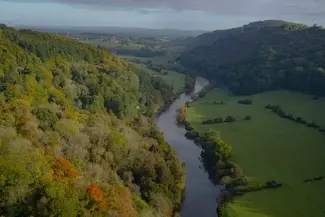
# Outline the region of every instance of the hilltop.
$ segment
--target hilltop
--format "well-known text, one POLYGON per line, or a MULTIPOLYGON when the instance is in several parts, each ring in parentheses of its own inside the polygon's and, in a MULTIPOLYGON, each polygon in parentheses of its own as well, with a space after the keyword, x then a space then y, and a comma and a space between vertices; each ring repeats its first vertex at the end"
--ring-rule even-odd
POLYGON ((325 95, 325 77, 324 73, 325 69, 324 55, 325 39, 325 30, 321 27, 316 26, 308 27, 305 25, 292 23, 281 21, 261 21, 249 24, 242 27, 226 30, 220 30, 198 36, 190 46, 184 51, 180 57, 181 64, 196 73, 213 79, 228 86, 235 94, 250 94, 268 90, 283 88, 318 95, 325 95))

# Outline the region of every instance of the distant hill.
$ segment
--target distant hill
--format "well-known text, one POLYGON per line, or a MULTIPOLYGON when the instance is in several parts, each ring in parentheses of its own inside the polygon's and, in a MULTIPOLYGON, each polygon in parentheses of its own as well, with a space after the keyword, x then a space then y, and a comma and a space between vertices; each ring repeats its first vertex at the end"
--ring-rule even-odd
POLYGON ((241 94, 248 94, 280 88, 284 88, 319 95, 325 95, 325 30, 321 27, 316 26, 310 27, 305 25, 275 20, 269 20, 256 22, 237 28, 226 30, 220 30, 203 34, 195 38, 179 58, 182 65, 201 75, 214 79, 219 82, 227 85, 234 93, 241 94))
POLYGON ((171 39, 184 38, 192 36, 197 36, 206 32, 201 30, 187 30, 165 29, 153 29, 133 27, 71 27, 65 26, 59 27, 53 26, 55 27, 33 26, 17 26, 17 28, 22 29, 30 29, 39 31, 46 32, 61 34, 96 34, 105 35, 122 36, 141 37, 145 37, 166 38, 171 39))

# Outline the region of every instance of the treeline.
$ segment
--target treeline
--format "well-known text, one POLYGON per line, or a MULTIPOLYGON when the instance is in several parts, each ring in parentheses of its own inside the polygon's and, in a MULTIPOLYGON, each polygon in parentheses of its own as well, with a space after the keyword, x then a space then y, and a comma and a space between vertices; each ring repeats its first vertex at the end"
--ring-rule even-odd
POLYGON ((196 101, 201 98, 203 98, 208 94, 206 93, 210 92, 214 87, 212 83, 208 85, 207 85, 201 89, 198 93, 191 97, 193 101, 196 101))
POLYGON ((245 95, 282 88, 320 96, 325 96, 325 61, 323 57, 325 54, 325 29, 316 26, 308 27, 304 25, 291 23, 280 21, 267 21, 252 23, 239 28, 217 31, 199 36, 194 41, 183 53, 180 57, 180 63, 191 71, 200 75, 217 81, 227 86, 234 94, 245 95))
POLYGON ((81 43, 64 37, 27 30, 18 31, 1 25, 0 32, 0 171, 1 176, 0 187, 0 216, 121 216, 125 217, 152 216, 172 216, 180 206, 184 184, 184 168, 174 152, 164 140, 163 135, 156 130, 154 121, 147 117, 154 115, 173 95, 170 87, 160 79, 154 78, 147 71, 136 69, 134 65, 113 56, 103 49, 81 43))
POLYGON ((202 147, 201 158, 203 164, 205 168, 209 175, 210 180, 215 184, 219 184, 226 185, 227 191, 222 192, 221 196, 222 200, 218 201, 219 206, 229 201, 233 194, 234 188, 235 186, 244 185, 248 184, 245 177, 244 177, 242 169, 236 164, 231 161, 232 146, 224 141, 220 139, 217 133, 211 130, 203 133, 196 132, 188 123, 186 125, 187 133, 184 135, 188 138, 194 140, 194 142, 202 147))
POLYGON ((316 129, 320 132, 321 132, 325 133, 325 129, 321 129, 320 125, 314 122, 309 122, 305 120, 301 117, 296 117, 290 114, 288 114, 278 105, 269 105, 265 106, 265 109, 271 110, 273 112, 277 114, 282 118, 290 120, 299 124, 302 124, 308 127, 316 129))
POLYGON ((204 165, 209 174, 210 179, 214 182, 217 182, 218 179, 220 179, 227 173, 231 174, 231 169, 233 165, 229 162, 232 149, 231 145, 223 141, 219 138, 215 132, 211 131, 200 133, 196 131, 187 123, 186 126, 188 132, 184 135, 188 138, 194 140, 195 143, 201 146, 203 150, 201 154, 201 157, 204 165))
POLYGON ((210 124, 224 123, 228 123, 235 122, 236 120, 236 118, 232 116, 227 116, 226 118, 220 117, 215 117, 217 118, 202 121, 202 123, 203 125, 210 124))
MULTIPOLYGON (((222 117, 215 117, 217 118, 202 121, 203 126, 204 125, 213 124, 226 123, 230 123, 235 122, 238 120, 234 117, 232 116, 228 116, 224 118, 222 117)), ((253 118, 249 115, 248 115, 244 117, 243 120, 250 120, 253 118)))
POLYGON ((236 103, 241 104, 248 105, 252 105, 253 103, 251 99, 243 99, 245 100, 240 100, 236 103))
POLYGON ((274 180, 269 180, 264 183, 258 184, 249 184, 241 167, 231 160, 232 146, 219 138, 221 137, 215 132, 210 130, 202 133, 197 132, 187 121, 185 125, 187 131, 185 135, 188 138, 194 140, 194 142, 202 147, 201 159, 211 181, 222 186, 221 192, 217 199, 218 208, 217 209, 218 216, 224 216, 228 203, 236 196, 240 196, 246 193, 259 191, 267 189, 273 189, 282 187, 282 183, 279 183, 274 180))

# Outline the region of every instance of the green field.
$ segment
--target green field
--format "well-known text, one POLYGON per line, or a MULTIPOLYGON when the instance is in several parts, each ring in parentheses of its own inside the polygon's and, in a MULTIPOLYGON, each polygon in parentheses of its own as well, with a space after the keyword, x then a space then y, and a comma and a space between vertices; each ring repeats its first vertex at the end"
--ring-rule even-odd
POLYGON ((204 131, 211 128, 220 132, 221 138, 233 145, 233 160, 240 165, 250 184, 264 183, 269 180, 276 180, 282 183, 283 187, 276 189, 269 189, 252 193, 248 193, 243 196, 235 198, 234 202, 229 205, 227 217, 320 217, 325 216, 325 180, 303 183, 305 179, 325 176, 325 134, 321 133, 316 130, 282 118, 268 110, 264 109, 265 105, 270 104, 274 105, 279 104, 286 112, 296 116, 300 116, 309 122, 315 121, 325 130, 325 99, 313 100, 313 96, 287 91, 274 91, 246 97, 233 96, 224 90, 217 89, 212 91, 204 98, 190 105, 187 119, 197 131, 204 131), (238 121, 234 123, 229 123, 206 125, 201 125, 202 119, 209 119, 219 116, 225 117, 229 115, 235 116, 238 121), (237 104, 238 99, 253 99, 253 105, 245 105, 237 104), (225 101, 225 105, 213 105, 212 101, 225 101), (247 115, 253 116, 251 121, 240 120, 247 115))
POLYGON ((166 83, 173 87, 174 92, 177 93, 183 92, 185 87, 185 79, 186 75, 173 71, 168 71, 167 69, 168 74, 167 75, 163 75, 149 68, 145 65, 141 64, 135 64, 139 67, 150 72, 155 76, 161 77, 166 83))
POLYGON ((168 71, 168 74, 166 75, 158 75, 165 80, 165 82, 172 86, 175 93, 179 93, 184 91, 185 85, 185 77, 186 75, 178 73, 174 71, 168 71))
POLYGON ((136 59, 142 61, 152 61, 152 64, 161 64, 165 66, 167 66, 169 65, 169 61, 174 61, 175 59, 175 55, 171 54, 162 56, 146 57, 138 57, 127 55, 118 55, 122 58, 124 58, 128 60, 134 60, 136 59))

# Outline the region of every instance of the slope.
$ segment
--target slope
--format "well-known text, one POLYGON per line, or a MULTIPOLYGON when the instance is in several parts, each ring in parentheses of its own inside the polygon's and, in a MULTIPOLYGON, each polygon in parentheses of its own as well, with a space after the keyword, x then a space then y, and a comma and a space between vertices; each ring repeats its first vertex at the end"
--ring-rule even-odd
POLYGON ((301 24, 297 24, 280 21, 266 21, 262 22, 257 22, 238 28, 227 30, 217 31, 199 36, 193 43, 180 57, 180 61, 182 65, 201 75, 208 77, 228 86, 234 94, 249 94, 281 88, 303 92, 318 95, 325 95, 325 65, 324 58, 325 36, 325 30, 321 27, 316 26, 310 27, 301 24))
POLYGON ((183 166, 148 117, 153 115, 169 100, 173 97, 172 89, 161 79, 150 76, 146 71, 138 69, 131 64, 113 56, 103 49, 58 36, 26 30, 19 31, 1 25, 0 32, 0 173, 0 215, 9 216, 153 216, 170 216, 179 207, 184 180, 183 166))

